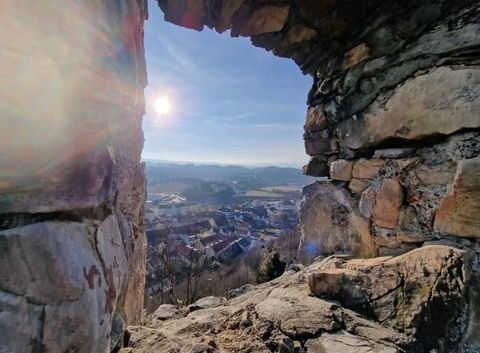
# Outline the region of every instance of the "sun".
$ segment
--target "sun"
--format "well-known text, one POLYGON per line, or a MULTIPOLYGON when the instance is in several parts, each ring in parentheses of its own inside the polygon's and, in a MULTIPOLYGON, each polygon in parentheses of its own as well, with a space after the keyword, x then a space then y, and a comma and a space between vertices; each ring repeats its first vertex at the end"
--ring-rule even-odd
POLYGON ((168 97, 166 96, 165 96, 157 98, 154 102, 154 108, 155 112, 159 115, 166 115, 170 113, 172 109, 172 105, 168 97))

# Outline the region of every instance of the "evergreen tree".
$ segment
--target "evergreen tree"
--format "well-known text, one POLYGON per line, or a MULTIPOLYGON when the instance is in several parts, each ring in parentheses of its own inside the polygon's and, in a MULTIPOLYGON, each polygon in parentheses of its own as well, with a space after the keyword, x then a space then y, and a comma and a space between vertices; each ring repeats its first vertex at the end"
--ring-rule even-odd
POLYGON ((284 273, 286 267, 286 263, 280 259, 280 254, 277 252, 273 252, 275 253, 269 255, 261 266, 257 272, 257 282, 262 283, 270 281, 280 276, 284 273))

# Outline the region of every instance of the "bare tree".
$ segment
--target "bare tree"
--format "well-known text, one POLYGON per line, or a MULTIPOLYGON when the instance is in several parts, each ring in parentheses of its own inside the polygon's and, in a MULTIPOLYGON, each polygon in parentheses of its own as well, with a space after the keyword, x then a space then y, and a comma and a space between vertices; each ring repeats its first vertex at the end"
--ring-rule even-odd
POLYGON ((178 303, 178 299, 175 291, 175 287, 181 268, 181 259, 176 250, 180 244, 181 241, 170 236, 164 236, 160 241, 158 245, 154 246, 149 246, 149 256, 148 263, 150 271, 156 278, 160 285, 161 304, 168 302, 174 304, 178 303), (168 301, 164 297, 166 292, 168 295, 168 301))

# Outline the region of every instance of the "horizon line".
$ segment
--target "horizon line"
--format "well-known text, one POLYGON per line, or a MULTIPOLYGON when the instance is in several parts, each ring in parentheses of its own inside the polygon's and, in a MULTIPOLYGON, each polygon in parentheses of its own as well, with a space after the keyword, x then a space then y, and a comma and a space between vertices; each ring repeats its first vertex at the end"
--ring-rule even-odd
POLYGON ((297 164, 289 163, 277 163, 273 162, 261 163, 230 163, 210 161, 200 161, 170 160, 150 158, 142 158, 141 160, 144 162, 155 162, 182 165, 193 164, 191 165, 218 166, 234 166, 250 168, 267 167, 287 168, 298 169, 302 170, 302 167, 297 164))

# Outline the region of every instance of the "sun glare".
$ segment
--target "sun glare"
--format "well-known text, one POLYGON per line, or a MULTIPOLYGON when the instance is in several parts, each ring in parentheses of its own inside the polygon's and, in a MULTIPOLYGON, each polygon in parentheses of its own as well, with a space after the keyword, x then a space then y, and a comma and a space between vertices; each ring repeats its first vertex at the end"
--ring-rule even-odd
POLYGON ((155 100, 154 105, 155 112, 159 115, 166 115, 170 113, 172 109, 172 105, 168 97, 164 96, 155 100))

